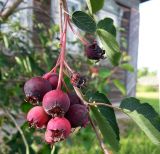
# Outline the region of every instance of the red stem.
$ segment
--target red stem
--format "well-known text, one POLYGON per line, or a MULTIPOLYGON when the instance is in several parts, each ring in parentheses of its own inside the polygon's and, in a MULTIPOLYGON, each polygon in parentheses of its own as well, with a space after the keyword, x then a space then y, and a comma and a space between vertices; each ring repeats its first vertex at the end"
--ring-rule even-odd
POLYGON ((64 29, 64 34, 62 39, 62 43, 60 57, 60 65, 59 78, 57 88, 59 91, 61 88, 63 76, 63 72, 64 62, 65 56, 66 42, 66 36, 67 28, 68 18, 69 18, 67 14, 65 14, 65 18, 64 29))
POLYGON ((56 65, 55 64, 54 68, 51 69, 49 73, 53 73, 52 72, 56 73, 57 68, 60 64, 59 60, 60 62, 60 54, 57 60, 56 65))
POLYGON ((68 88, 65 82, 63 81, 65 80, 62 81, 65 88, 68 93, 69 93, 70 90, 68 88))
POLYGON ((66 61, 64 61, 64 64, 67 69, 72 73, 74 73, 74 70, 70 68, 70 67, 66 61))
POLYGON ((72 31, 78 38, 82 43, 82 44, 87 46, 88 44, 89 46, 89 42, 80 36, 80 34, 74 30, 69 20, 68 21, 69 26, 72 31))

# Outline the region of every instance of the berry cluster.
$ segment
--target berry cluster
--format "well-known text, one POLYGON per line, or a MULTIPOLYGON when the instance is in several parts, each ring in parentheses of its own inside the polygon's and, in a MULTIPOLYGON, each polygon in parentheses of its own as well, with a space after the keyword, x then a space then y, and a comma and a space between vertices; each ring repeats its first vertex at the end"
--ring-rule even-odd
MULTIPOLYGON (((96 41, 90 43, 73 30, 73 28, 71 24, 69 15, 64 12, 64 19, 61 12, 60 15, 61 20, 60 25, 60 53, 55 66, 52 70, 41 77, 34 77, 27 81, 24 86, 24 90, 26 97, 26 101, 32 103, 30 104, 36 105, 28 113, 27 118, 27 122, 28 120, 30 126, 37 128, 46 128, 45 137, 45 141, 50 144, 54 144, 56 142, 66 139, 70 134, 74 128, 79 127, 85 127, 89 120, 89 115, 88 106, 79 98, 75 92, 70 92, 66 85, 64 81, 64 73, 70 78, 70 83, 74 86, 72 87, 81 88, 85 85, 86 81, 84 77, 70 68, 66 61, 66 54, 67 26, 69 26, 73 32, 81 41, 85 47, 85 54, 89 59, 98 61, 104 58, 105 51, 99 47, 96 41), (61 89, 65 88, 67 92, 65 92, 61 89), (57 75, 57 69, 59 66, 59 70, 57 75), (41 104, 38 102, 42 102, 41 104)), ((64 10, 68 10, 64 0, 63 3, 64 10)), ((60 7, 61 11, 62 12, 62 7, 60 7)))
POLYGON ((77 94, 73 92, 69 92, 65 93, 64 91, 57 89, 56 89, 58 82, 58 75, 55 73, 48 73, 41 77, 34 77, 27 81, 24 86, 24 91, 26 96, 26 100, 35 106, 28 112, 27 117, 27 122, 28 120, 30 126, 32 127, 39 128, 44 128, 46 129, 45 136, 45 141, 50 144, 54 144, 56 142, 63 140, 68 137, 70 133, 71 133, 73 128, 80 127, 85 127, 88 122, 88 111, 87 106, 83 104, 83 103, 77 95, 77 94), (41 106, 39 102, 43 102, 41 106))

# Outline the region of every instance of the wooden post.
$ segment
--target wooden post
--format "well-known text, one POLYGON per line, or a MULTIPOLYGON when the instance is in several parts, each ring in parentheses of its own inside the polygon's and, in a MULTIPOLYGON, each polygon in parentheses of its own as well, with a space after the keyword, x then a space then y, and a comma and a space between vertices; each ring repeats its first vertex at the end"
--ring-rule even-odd
POLYGON ((135 96, 136 92, 137 73, 137 68, 138 52, 139 35, 139 10, 134 8, 131 8, 130 17, 129 35, 129 40, 128 53, 131 57, 132 58, 130 62, 130 64, 134 67, 135 71, 136 72, 132 73, 126 72, 126 84, 127 92, 127 96, 135 96))

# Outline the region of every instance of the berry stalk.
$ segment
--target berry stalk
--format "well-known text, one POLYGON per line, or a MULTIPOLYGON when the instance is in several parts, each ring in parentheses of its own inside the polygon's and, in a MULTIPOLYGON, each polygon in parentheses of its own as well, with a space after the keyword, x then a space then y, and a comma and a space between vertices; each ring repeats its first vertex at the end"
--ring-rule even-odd
POLYGON ((59 89, 60 91, 61 88, 63 76, 63 71, 65 56, 66 44, 66 40, 67 26, 68 21, 69 17, 66 13, 65 15, 65 19, 64 28, 64 32, 62 36, 61 34, 62 39, 61 37, 62 43, 61 47, 60 60, 60 65, 59 78, 58 82, 57 91, 59 89))

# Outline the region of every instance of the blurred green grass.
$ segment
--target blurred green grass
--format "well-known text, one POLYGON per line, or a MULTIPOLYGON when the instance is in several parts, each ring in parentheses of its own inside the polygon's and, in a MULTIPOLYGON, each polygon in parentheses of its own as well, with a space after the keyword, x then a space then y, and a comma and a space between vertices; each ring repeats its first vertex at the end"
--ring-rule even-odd
POLYGON ((155 110, 159 113, 160 113, 160 107, 159 94, 158 87, 150 86, 137 85, 137 90, 136 97, 142 101, 142 102, 146 102, 153 106, 155 110))
MULTIPOLYGON (((121 130, 122 134, 121 135, 121 149, 119 153, 117 154, 160 154, 160 147, 157 146, 152 143, 144 133, 139 128, 134 122, 129 120, 129 121, 122 120, 121 119, 120 124, 124 127, 122 132, 122 127, 121 130)), ((137 85, 136 96, 137 98, 141 100, 141 102, 146 102, 153 106, 155 110, 159 113, 159 96, 158 87, 150 86, 137 85)))

